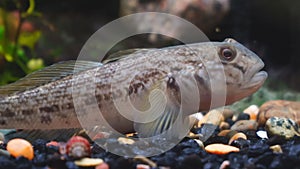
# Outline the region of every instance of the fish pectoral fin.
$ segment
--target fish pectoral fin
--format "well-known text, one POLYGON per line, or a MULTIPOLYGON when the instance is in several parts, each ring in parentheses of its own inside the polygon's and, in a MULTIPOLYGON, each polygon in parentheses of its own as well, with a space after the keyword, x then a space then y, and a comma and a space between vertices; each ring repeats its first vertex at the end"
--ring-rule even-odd
POLYGON ((188 133, 189 129, 189 118, 185 117, 180 111, 179 107, 175 106, 171 106, 167 105, 165 108, 164 112, 159 116, 157 118, 150 122, 144 123, 140 123, 134 122, 134 127, 140 137, 149 137, 164 134, 161 136, 169 138, 176 137, 181 137, 182 133, 184 135, 183 138, 188 133))
POLYGON ((114 53, 110 55, 101 62, 104 63, 104 64, 120 60, 121 59, 126 58, 131 56, 135 56, 130 54, 135 54, 140 53, 147 52, 153 49, 154 48, 135 48, 137 49, 132 49, 124 50, 114 53))
POLYGON ((0 95, 9 95, 14 93, 23 91, 37 87, 45 84, 51 82, 58 80, 62 78, 79 72, 97 67, 102 66, 103 64, 99 62, 85 61, 78 61, 73 60, 69 61, 63 61, 52 65, 32 73, 17 81, 13 83, 3 86, 0 87, 0 95))

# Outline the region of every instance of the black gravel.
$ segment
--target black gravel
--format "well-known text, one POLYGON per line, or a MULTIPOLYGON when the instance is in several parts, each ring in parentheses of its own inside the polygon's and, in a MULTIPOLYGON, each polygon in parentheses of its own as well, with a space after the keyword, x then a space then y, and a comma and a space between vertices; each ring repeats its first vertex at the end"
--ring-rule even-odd
MULTIPOLYGON (((247 140, 239 138, 231 143, 231 145, 240 148, 240 152, 236 153, 230 153, 226 155, 217 155, 208 153, 200 147, 194 139, 185 138, 177 145, 170 150, 159 155, 148 158, 155 162, 159 166, 166 166, 175 169, 182 169, 219 168, 222 163, 226 160, 230 161, 230 166, 226 167, 229 169, 239 169, 243 168, 248 169, 277 169, 284 168, 295 169, 300 168, 300 138, 296 136, 290 140, 278 141, 278 142, 265 139, 261 139, 256 136, 254 131, 243 132, 248 136, 247 140), (283 153, 274 153, 269 147, 276 144, 280 143, 283 153)), ((34 160, 30 161, 23 157, 13 158, 15 157, 10 157, 0 156, 0 169, 46 169, 49 167, 52 169, 82 169, 84 168, 75 165, 74 161, 66 156, 59 153, 58 147, 54 146, 46 146, 47 141, 41 139, 37 139, 33 143, 35 155, 34 160)), ((136 165, 144 162, 129 158, 118 156, 106 151, 95 143, 92 146, 92 158, 102 158, 110 167, 110 169, 118 169, 122 168, 135 169, 136 165)), ((227 144, 229 139, 226 137, 217 136, 218 128, 216 130, 211 137, 204 142, 204 145, 215 143, 222 143, 227 144)), ((130 152, 142 152, 138 145, 132 144, 134 145, 124 145, 125 148, 121 151, 130 152)), ((111 138, 106 141, 108 147, 112 148, 118 144, 117 138, 111 138)), ((150 144, 161 144, 158 139, 156 142, 150 144)), ((201 129, 193 129, 197 131, 201 134, 201 129)), ((0 148, 5 149, 5 143, 0 148)), ((149 146, 149 152, 153 147, 149 146)))
POLYGON ((241 115, 240 113, 237 119, 238 120, 249 120, 250 119, 250 115, 245 113, 241 113, 241 115))

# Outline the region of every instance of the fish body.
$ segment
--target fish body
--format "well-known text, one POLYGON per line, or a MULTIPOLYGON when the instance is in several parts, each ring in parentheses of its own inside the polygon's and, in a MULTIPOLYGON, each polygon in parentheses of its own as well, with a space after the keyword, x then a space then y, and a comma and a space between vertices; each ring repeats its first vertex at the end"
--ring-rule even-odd
POLYGON ((84 61, 59 63, 32 74, 12 84, 0 88, 0 128, 40 129, 80 128, 84 126, 95 126, 106 123, 114 129, 122 133, 130 132, 136 130, 133 120, 137 122, 142 130, 151 126, 151 134, 166 128, 174 121, 174 115, 183 114, 187 116, 197 112, 221 106, 230 104, 252 94, 260 88, 267 76, 266 72, 260 70, 265 65, 258 56, 239 43, 232 39, 227 39, 222 42, 215 42, 199 43, 156 49, 138 50, 119 59, 108 60, 106 64, 84 61), (225 101, 212 101, 212 92, 218 97, 225 90, 225 101))

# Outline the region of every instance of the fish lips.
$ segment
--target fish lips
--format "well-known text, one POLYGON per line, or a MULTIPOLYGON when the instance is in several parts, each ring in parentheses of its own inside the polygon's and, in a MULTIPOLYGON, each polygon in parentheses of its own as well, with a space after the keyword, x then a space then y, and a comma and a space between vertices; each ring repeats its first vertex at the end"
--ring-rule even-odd
POLYGON ((256 88, 257 88, 261 87, 266 79, 267 79, 268 75, 266 71, 260 71, 256 73, 255 73, 250 80, 251 81, 246 82, 248 83, 244 85, 243 89, 256 88))
POLYGON ((250 80, 245 83, 242 88, 243 89, 248 89, 253 88, 253 90, 256 90, 261 87, 266 79, 267 79, 268 75, 266 71, 262 71, 263 67, 264 69, 264 64, 262 60, 260 58, 253 67, 251 72, 255 72, 250 76, 250 80))

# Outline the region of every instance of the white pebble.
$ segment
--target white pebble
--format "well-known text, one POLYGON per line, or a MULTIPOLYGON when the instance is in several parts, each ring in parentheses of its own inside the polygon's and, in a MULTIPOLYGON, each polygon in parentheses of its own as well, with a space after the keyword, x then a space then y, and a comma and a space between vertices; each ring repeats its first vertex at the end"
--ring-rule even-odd
POLYGON ((257 136, 258 136, 263 139, 268 139, 267 132, 265 131, 259 130, 261 131, 258 131, 256 132, 257 136))
POLYGON ((190 115, 192 117, 198 119, 196 120, 201 120, 203 118, 203 114, 200 112, 190 115))
POLYGON ((257 115, 259 111, 259 109, 257 105, 252 105, 250 106, 243 111, 245 113, 251 115, 252 114, 256 114, 257 115))

